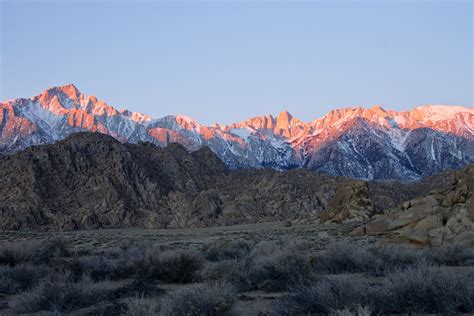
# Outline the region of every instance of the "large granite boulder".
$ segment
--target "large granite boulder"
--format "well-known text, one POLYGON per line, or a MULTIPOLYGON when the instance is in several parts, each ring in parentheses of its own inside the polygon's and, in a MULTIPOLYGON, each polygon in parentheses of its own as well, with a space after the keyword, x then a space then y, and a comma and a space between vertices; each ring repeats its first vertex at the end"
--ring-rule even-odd
POLYGON ((370 218, 374 214, 375 206, 369 194, 369 190, 367 182, 352 180, 348 180, 343 182, 336 192, 329 205, 327 210, 322 213, 320 217, 322 222, 337 222, 335 223, 364 221, 370 218))
POLYGON ((435 190, 424 196, 402 203, 399 207, 373 217, 370 223, 361 226, 352 232, 352 236, 369 235, 382 235, 398 240, 404 240, 415 243, 431 245, 439 245, 446 242, 474 242, 473 234, 474 228, 474 166, 470 165, 456 172, 454 180, 450 188, 445 190, 435 190))

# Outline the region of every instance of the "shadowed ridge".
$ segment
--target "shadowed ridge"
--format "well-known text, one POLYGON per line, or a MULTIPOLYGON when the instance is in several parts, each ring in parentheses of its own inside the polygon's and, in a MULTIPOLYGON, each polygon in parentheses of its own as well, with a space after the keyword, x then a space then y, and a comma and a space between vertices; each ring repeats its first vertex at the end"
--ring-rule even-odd
POLYGON ((224 163, 219 158, 209 147, 205 146, 191 153, 192 156, 199 160, 204 164, 208 165, 208 166, 210 170, 214 170, 218 172, 227 172, 227 168, 226 168, 224 163))
POLYGON ((97 132, 78 132, 70 135, 63 140, 67 143, 70 142, 79 142, 94 143, 107 141, 106 142, 120 143, 117 139, 109 135, 97 132))
MULTIPOLYGON (((210 149, 204 148, 190 154, 182 145, 172 144, 164 148, 148 143, 133 144, 120 142, 110 136, 98 133, 78 133, 54 144, 33 147, 0 159, 0 228, 5 230, 20 229, 65 230, 131 226, 165 228, 199 227, 288 220, 311 223, 329 206, 336 207, 338 203, 365 205, 390 205, 403 199, 405 184, 398 182, 386 183, 383 191, 366 190, 366 184, 361 180, 362 191, 356 188, 354 198, 336 194, 344 178, 314 173, 307 170, 276 171, 271 169, 249 169, 230 172, 210 149), (342 197, 341 201, 333 200, 334 196, 342 197)), ((426 189, 443 188, 442 181, 432 181, 428 188, 422 181, 411 187, 420 192, 426 189)))

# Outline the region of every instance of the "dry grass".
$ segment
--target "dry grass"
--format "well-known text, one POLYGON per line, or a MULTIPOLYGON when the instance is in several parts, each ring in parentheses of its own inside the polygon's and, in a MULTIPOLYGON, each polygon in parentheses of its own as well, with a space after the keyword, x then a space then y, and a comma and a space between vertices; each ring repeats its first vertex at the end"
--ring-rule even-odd
POLYGON ((106 298, 116 287, 111 282, 107 281, 95 283, 89 278, 85 277, 77 282, 73 281, 68 274, 62 274, 60 275, 50 276, 42 280, 32 289, 17 295, 11 300, 11 306, 15 311, 23 313, 26 312, 51 311, 62 312, 69 312, 79 308, 92 305, 106 298))
POLYGON ((267 291, 275 303, 272 313, 281 315, 310 314, 357 315, 397 313, 433 313, 450 314, 474 312, 474 275, 470 273, 474 260, 474 251, 461 245, 427 249, 420 249, 403 246, 362 246, 346 242, 329 244, 325 250, 318 250, 313 243, 290 238, 280 238, 269 241, 247 241, 233 238, 218 238, 205 246, 197 247, 186 244, 159 246, 147 244, 131 243, 123 247, 113 247, 78 251, 68 241, 61 239, 5 244, 0 247, 0 291, 8 300, 9 313, 28 312, 72 313, 79 309, 110 304, 119 306, 118 311, 132 315, 198 315, 226 315, 233 314, 236 292, 243 301, 254 290, 267 291))
POLYGON ((474 273, 465 273, 447 268, 432 268, 424 266, 414 268, 412 267, 402 271, 389 275, 390 285, 388 291, 391 303, 386 310, 395 313, 409 312, 420 313, 438 313, 445 314, 466 313, 474 311, 474 273))
POLYGON ((160 310, 160 305, 158 299, 145 297, 143 295, 141 296, 131 297, 126 299, 127 310, 125 314, 127 316, 151 316, 158 315, 160 310))
POLYGON ((167 315, 183 316, 190 315, 206 315, 210 316, 231 315, 233 306, 235 301, 235 289, 230 285, 220 283, 222 284, 206 285, 199 284, 190 286, 184 289, 175 291, 164 297, 161 301, 161 315, 167 315))
POLYGON ((161 281, 165 283, 189 283, 193 281, 202 265, 202 256, 200 253, 192 251, 161 251, 158 249, 150 249, 146 254, 142 263, 139 269, 143 270, 144 275, 152 279, 161 281))
POLYGON ((29 263, 22 263, 14 266, 0 266, 0 293, 5 294, 12 294, 17 293, 28 290, 35 286, 43 277, 52 273, 52 269, 45 265, 36 265, 29 263))
POLYGON ((297 286, 290 290, 291 294, 277 301, 274 308, 275 313, 283 315, 300 315, 327 314, 346 309, 364 302, 365 287, 361 282, 357 282, 351 275, 336 275, 338 276, 325 277, 318 280, 314 280, 314 284, 308 285, 297 286))

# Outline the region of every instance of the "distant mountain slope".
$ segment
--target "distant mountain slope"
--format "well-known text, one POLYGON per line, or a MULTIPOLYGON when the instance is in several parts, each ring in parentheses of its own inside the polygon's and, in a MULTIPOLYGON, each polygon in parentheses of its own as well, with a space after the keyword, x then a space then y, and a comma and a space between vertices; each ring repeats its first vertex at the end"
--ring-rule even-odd
POLYGON ((74 132, 85 131, 98 132, 112 136, 123 142, 136 143, 140 141, 147 141, 162 146, 175 142, 181 143, 189 150, 196 150, 204 146, 211 148, 230 169, 269 167, 282 170, 301 167, 330 174, 366 179, 390 179, 413 180, 451 168, 456 168, 474 162, 474 109, 456 106, 429 105, 418 107, 408 112, 387 111, 378 106, 368 109, 359 107, 334 110, 323 117, 310 122, 304 122, 291 116, 289 112, 282 112, 277 117, 263 116, 224 126, 218 124, 205 126, 186 116, 176 115, 155 119, 143 114, 124 110, 119 111, 94 97, 81 94, 73 84, 49 89, 35 97, 17 99, 0 103, 0 154, 8 154, 33 145, 50 143, 63 139, 74 132))
POLYGON ((405 200, 424 194, 433 189, 442 188, 453 181, 452 173, 447 173, 415 183, 403 183, 394 181, 376 182, 367 182, 321 174, 302 169, 283 171, 268 169, 251 169, 230 171, 210 149, 205 147, 190 153, 182 146, 175 143, 162 148, 149 143, 121 143, 110 136, 98 133, 76 133, 64 140, 48 145, 34 146, 0 159, 0 229, 34 229, 63 230, 134 226, 169 228, 196 227, 288 220, 314 222, 329 206, 334 207, 352 202, 341 194, 341 187, 351 191, 361 188, 362 200, 370 200, 371 212, 378 213, 405 200))

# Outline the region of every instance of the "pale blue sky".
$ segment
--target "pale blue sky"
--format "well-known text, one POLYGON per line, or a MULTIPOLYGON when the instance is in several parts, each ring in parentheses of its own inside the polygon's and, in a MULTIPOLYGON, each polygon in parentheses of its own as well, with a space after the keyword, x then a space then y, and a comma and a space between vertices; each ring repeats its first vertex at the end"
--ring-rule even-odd
POLYGON ((431 103, 473 106, 473 1, 391 1, 380 4, 376 2, 347 1, 209 2, 189 1, 185 2, 67 1, 16 1, 0 0, 1 16, 0 100, 33 96, 50 86, 74 83, 84 93, 94 95, 116 107, 139 111, 158 117, 174 113, 186 114, 204 123, 239 121, 260 114, 277 113, 285 109, 306 121, 319 117, 332 108, 356 105, 370 106, 378 104, 395 109, 408 109, 416 105, 431 103))

